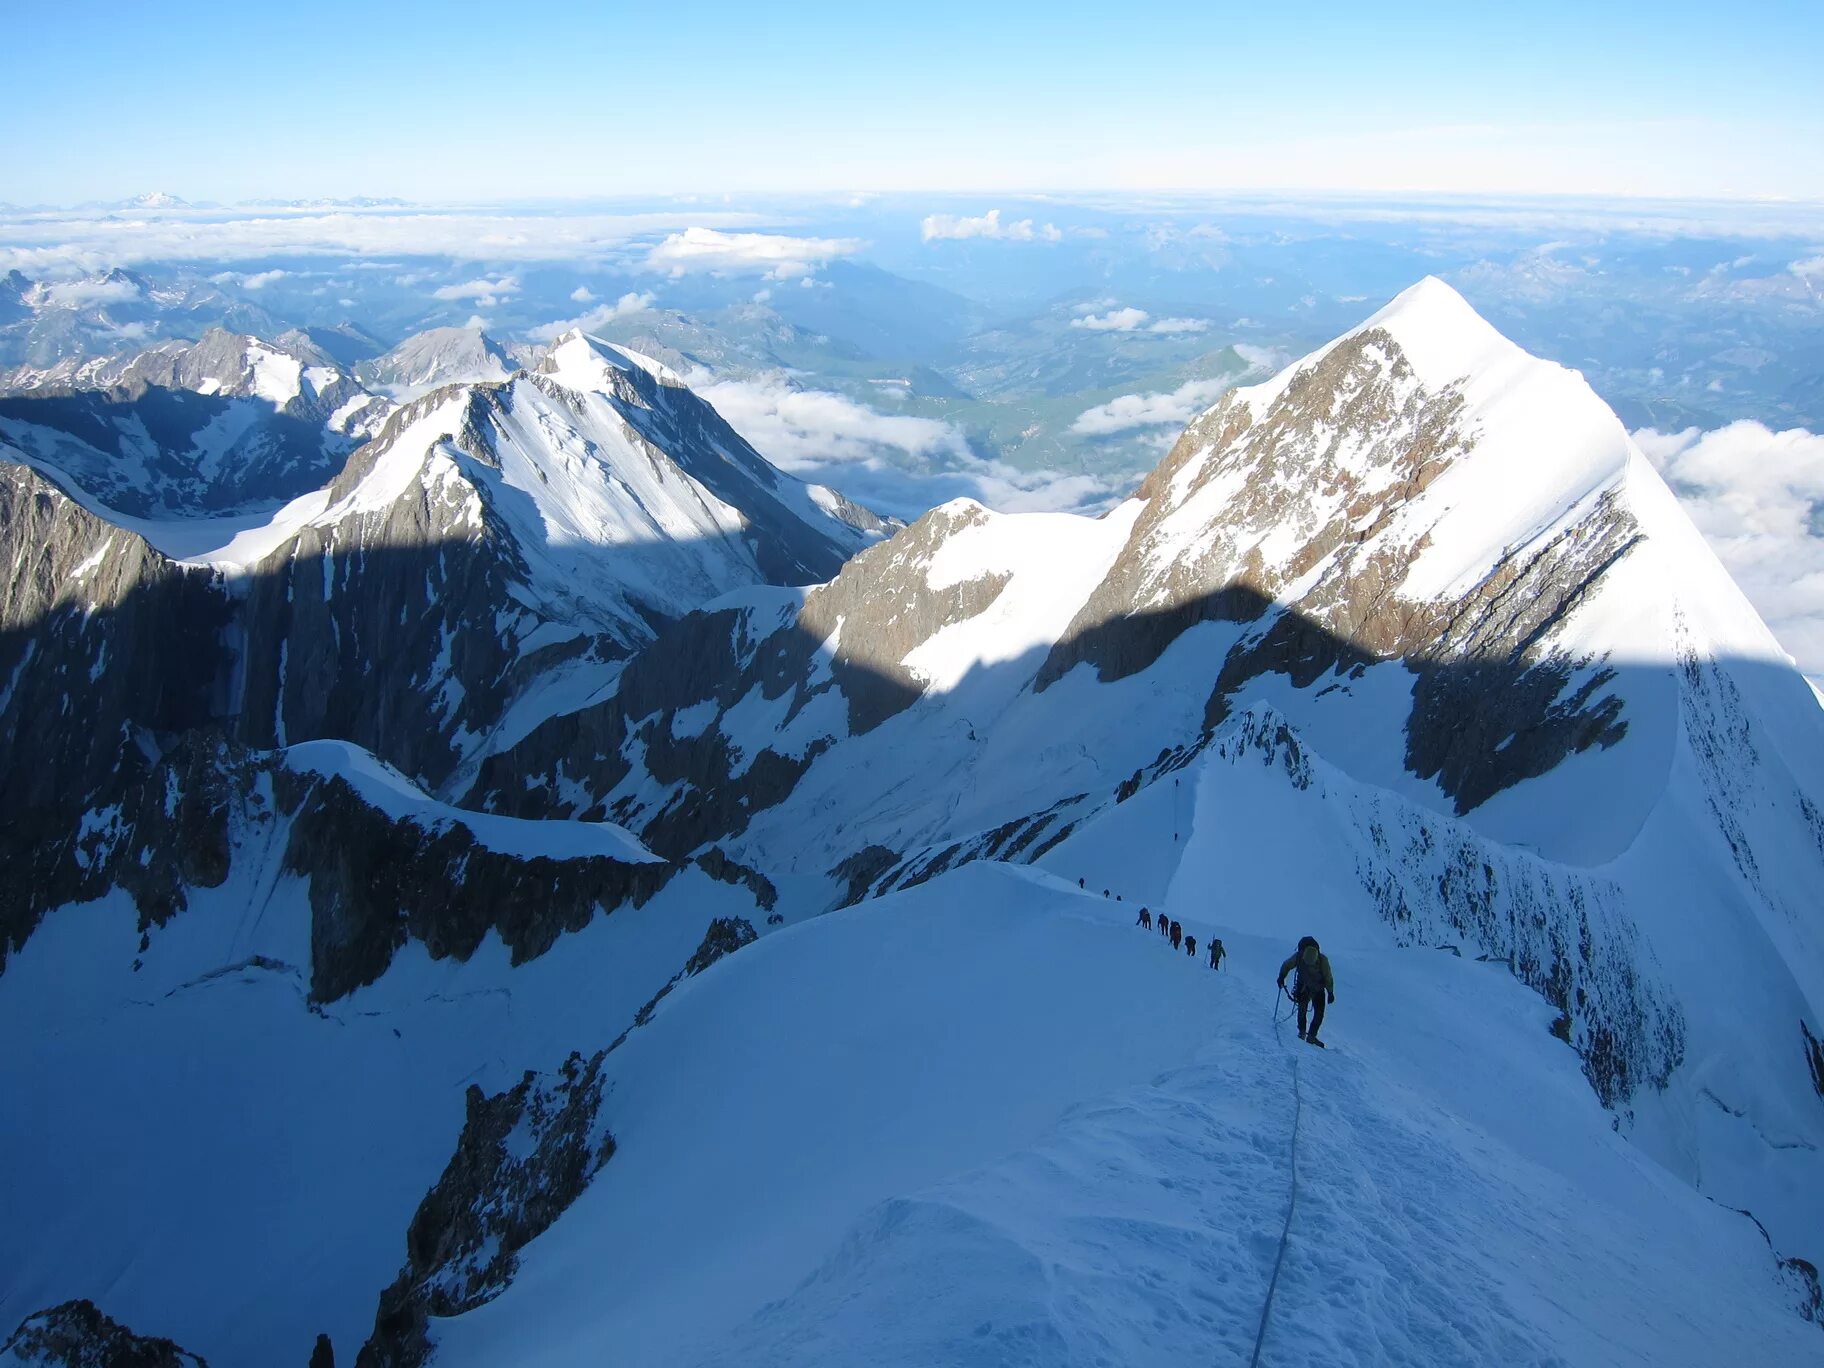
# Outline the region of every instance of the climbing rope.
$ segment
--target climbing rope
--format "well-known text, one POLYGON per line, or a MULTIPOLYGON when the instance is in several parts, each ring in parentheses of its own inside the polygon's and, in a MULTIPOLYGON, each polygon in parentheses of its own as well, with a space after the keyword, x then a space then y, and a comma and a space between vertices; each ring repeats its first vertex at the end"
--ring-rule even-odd
MULTIPOLYGON (((1298 1170, 1297 1163, 1300 1122, 1302 1115, 1302 1093, 1299 1076, 1299 1057, 1296 1053, 1291 1056, 1295 1101, 1294 1120, 1289 1154, 1290 1174, 1290 1187, 1287 1211, 1250 1361, 1250 1368, 1258 1368, 1265 1335, 1287 1246, 1298 1194, 1298 1170)), ((1283 1046, 1280 1010, 1277 1001, 1272 1019, 1276 1042, 1283 1046)))

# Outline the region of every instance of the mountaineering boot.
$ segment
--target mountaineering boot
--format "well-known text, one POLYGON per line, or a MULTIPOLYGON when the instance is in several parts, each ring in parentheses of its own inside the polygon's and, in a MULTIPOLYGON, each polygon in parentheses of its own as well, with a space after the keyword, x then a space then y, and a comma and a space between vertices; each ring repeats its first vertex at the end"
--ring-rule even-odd
POLYGON ((1305 1029, 1301 1027, 1298 1030, 1299 1039, 1304 1040, 1307 1038, 1305 1029))
POLYGON ((1304 1037, 1308 1044, 1321 1048, 1327 1048, 1323 1042, 1313 1032, 1304 1037))

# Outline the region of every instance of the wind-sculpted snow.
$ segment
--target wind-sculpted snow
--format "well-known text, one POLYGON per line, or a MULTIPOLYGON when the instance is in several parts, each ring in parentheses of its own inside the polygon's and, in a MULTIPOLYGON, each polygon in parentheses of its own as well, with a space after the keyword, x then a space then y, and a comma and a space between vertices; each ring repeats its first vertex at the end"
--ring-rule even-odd
POLYGON ((1751 1221, 1666 1180, 1615 1133, 1568 1051, 1546 1031, 1552 1012, 1492 963, 1326 937, 1339 973, 1331 1052, 1309 1051, 1271 1021, 1271 976, 1294 931, 1259 937, 1184 909, 1187 931, 1227 937, 1232 960, 1219 975, 1132 928, 1130 910, 1041 874, 981 864, 761 942, 669 1002, 605 1062, 604 1115, 619 1148, 569 1211, 520 1254, 520 1275, 482 1312, 437 1323, 437 1362, 455 1368, 517 1358, 552 1368, 593 1361, 606 1349, 651 1365, 1023 1364, 1245 1362, 1261 1318, 1290 1184, 1295 1068, 1302 1072, 1297 1204, 1262 1362, 1705 1363, 1752 1341, 1764 1363, 1797 1365, 1815 1357, 1817 1331, 1794 1313, 1797 1295, 1751 1221))

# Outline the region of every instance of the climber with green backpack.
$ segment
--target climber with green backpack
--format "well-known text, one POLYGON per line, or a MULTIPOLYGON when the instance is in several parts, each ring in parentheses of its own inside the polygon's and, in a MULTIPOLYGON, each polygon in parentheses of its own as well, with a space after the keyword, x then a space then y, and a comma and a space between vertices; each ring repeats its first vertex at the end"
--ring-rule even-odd
POLYGON ((1293 988, 1289 994, 1297 1006, 1297 1022, 1300 1038, 1315 1046, 1324 1047, 1317 1034, 1324 1019, 1327 1002, 1334 1004, 1334 979, 1328 958, 1321 951, 1315 938, 1306 935, 1299 941, 1297 950, 1280 967, 1277 986, 1284 992, 1288 975, 1293 975, 1293 988), (1307 1030, 1307 1011, 1312 1019, 1307 1030))

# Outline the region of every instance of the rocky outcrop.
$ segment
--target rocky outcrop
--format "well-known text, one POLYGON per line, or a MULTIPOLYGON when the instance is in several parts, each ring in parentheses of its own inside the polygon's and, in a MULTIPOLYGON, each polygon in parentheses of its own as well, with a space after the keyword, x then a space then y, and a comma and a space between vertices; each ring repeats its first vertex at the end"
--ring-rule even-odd
POLYGON ((760 871, 733 859, 719 847, 712 847, 696 858, 695 863, 710 877, 735 886, 745 886, 753 895, 758 906, 764 911, 771 912, 776 907, 778 894, 775 885, 760 871))
POLYGON ((408 939, 421 942, 433 958, 468 959, 490 931, 500 936, 517 964, 546 953, 564 932, 578 930, 623 905, 641 906, 665 886, 676 870, 670 864, 625 862, 602 856, 526 857, 487 848, 458 822, 426 826, 414 820, 396 818, 368 804, 346 779, 277 768, 272 778, 279 809, 291 819, 282 868, 308 879, 311 910, 311 999, 329 1002, 379 978, 408 939))
MULTIPOLYGON (((607 659, 624 649, 606 637, 571 630, 555 633, 547 646, 532 645, 544 617, 524 604, 527 567, 515 539, 490 517, 482 483, 457 478, 411 481, 393 501, 306 526, 258 566, 246 589, 245 693, 241 711, 241 738, 259 748, 329 737, 353 741, 433 787, 449 776, 472 741, 494 727, 514 692, 548 668, 592 651, 607 659)), ((415 423, 452 403, 441 391, 394 415, 380 438, 362 450, 330 487, 332 506, 347 500, 415 423)), ((485 401, 473 394, 452 411, 452 437, 485 401)))
POLYGON ((210 725, 226 706, 232 661, 225 639, 230 604, 211 575, 173 564, 136 536, 93 517, 43 477, 26 467, 0 464, 0 675, 0 868, 0 968, 46 911, 94 884, 93 854, 83 855, 83 844, 109 825, 180 735, 210 725))
POLYGON ((418 1368, 429 1356, 428 1318, 458 1315, 495 1298, 512 1281, 520 1251, 570 1206, 615 1151, 615 1139, 600 1122, 605 1051, 585 1060, 573 1053, 554 1077, 528 1073, 514 1088, 490 1098, 472 1084, 467 1092, 465 1123, 449 1164, 415 1213, 406 1234, 406 1262, 396 1281, 382 1293, 372 1335, 357 1357, 357 1368, 418 1368))
POLYGON ((472 1085, 466 1095, 466 1121, 449 1164, 415 1213, 406 1235, 407 1259, 396 1281, 381 1294, 373 1333, 357 1358, 357 1368, 419 1368, 430 1356, 429 1318, 457 1315, 494 1299, 508 1286, 517 1271, 519 1251, 551 1225, 573 1203, 615 1151, 615 1140, 599 1116, 607 1085, 603 1066, 635 1029, 649 1022, 659 1002, 685 977, 696 975, 757 938, 753 926, 742 919, 717 919, 685 965, 610 1045, 587 1059, 573 1052, 555 1075, 526 1074, 514 1088, 491 1097, 472 1085))
POLYGON ((1430 542, 1427 528, 1401 515, 1442 474, 1474 452, 1477 439, 1458 389, 1427 390, 1389 332, 1371 328, 1344 339, 1298 372, 1270 401, 1233 395, 1192 424, 1140 491, 1145 506, 1123 551, 1040 669, 1033 687, 1041 692, 1081 663, 1108 681, 1144 670, 1189 629, 1209 621, 1237 627, 1206 707, 1206 730, 1220 725, 1247 684, 1267 673, 1282 674, 1299 689, 1396 659, 1418 676, 1408 726, 1407 766, 1421 778, 1435 778, 1461 812, 1593 745, 1612 746, 1627 728, 1602 662, 1563 658, 1550 644, 1553 635, 1640 537, 1633 519, 1615 495, 1541 547, 1506 554, 1480 584, 1457 598, 1417 598, 1401 590, 1408 571, 1430 542))
POLYGON ((1804 1056, 1814 1090, 1824 1099, 1824 1042, 1812 1033, 1807 1023, 1801 1018, 1800 1027, 1804 1044, 1804 1056))
POLYGON ((186 1351, 169 1339, 139 1335, 111 1318, 86 1299, 69 1301, 27 1317, 0 1348, 0 1361, 18 1368, 207 1368, 206 1360, 186 1351))

